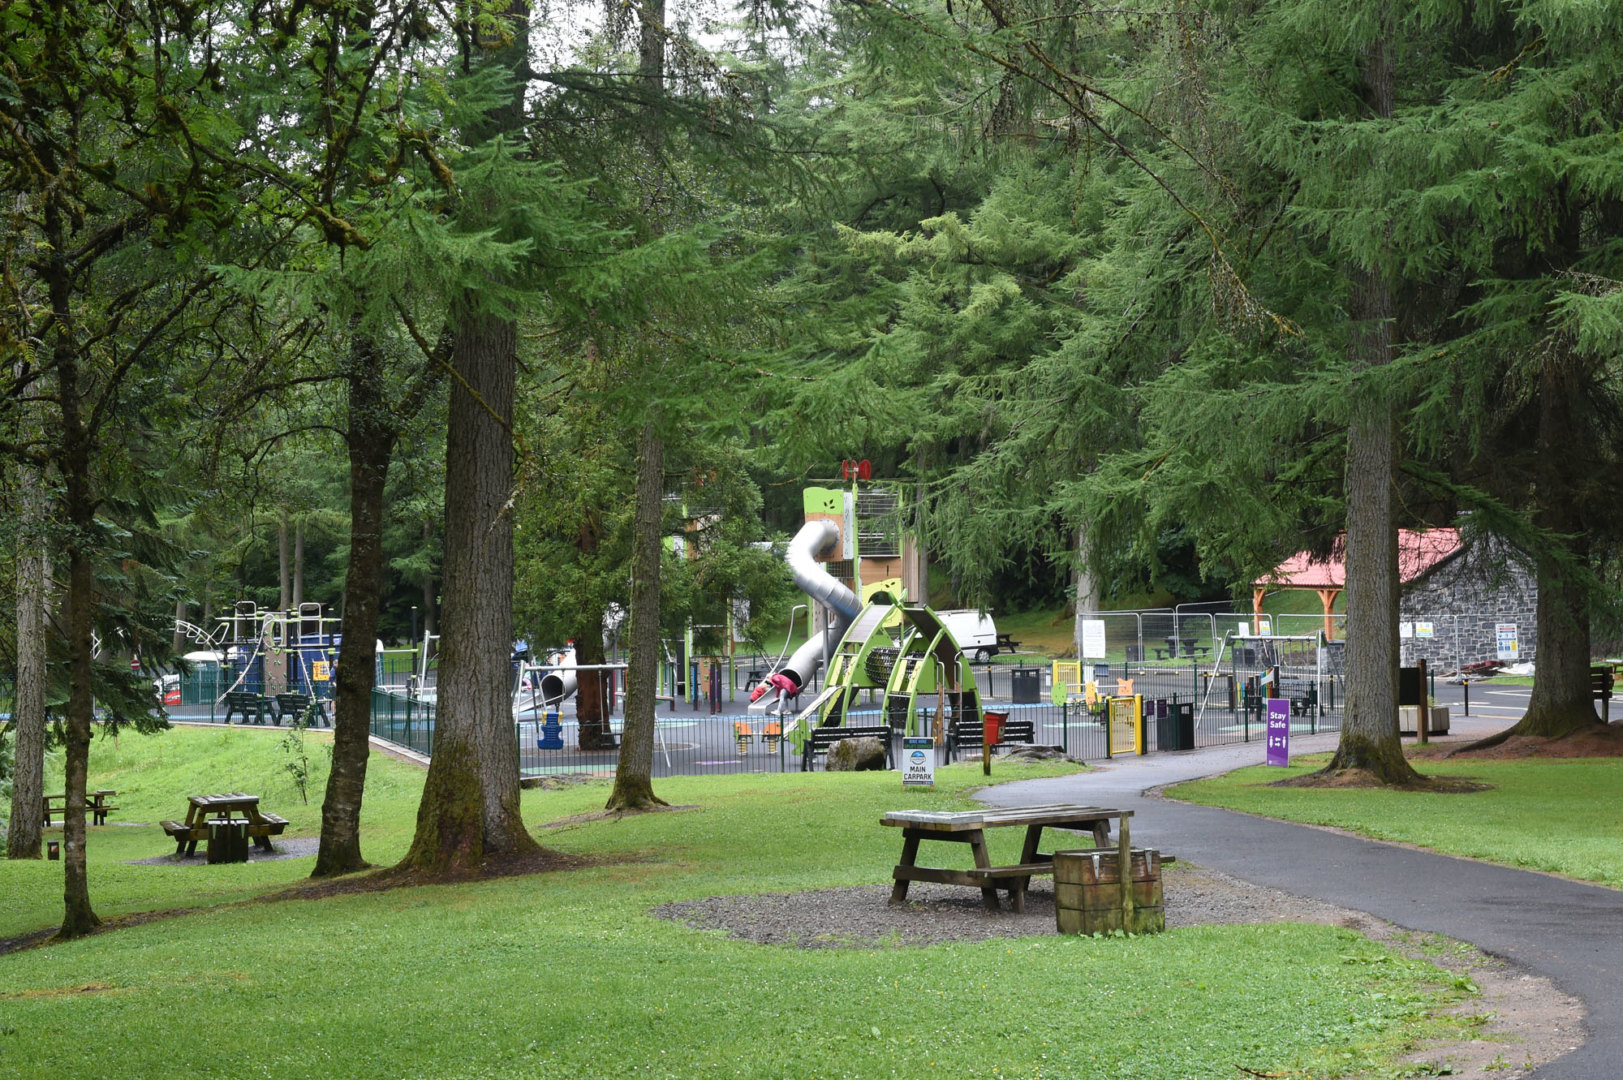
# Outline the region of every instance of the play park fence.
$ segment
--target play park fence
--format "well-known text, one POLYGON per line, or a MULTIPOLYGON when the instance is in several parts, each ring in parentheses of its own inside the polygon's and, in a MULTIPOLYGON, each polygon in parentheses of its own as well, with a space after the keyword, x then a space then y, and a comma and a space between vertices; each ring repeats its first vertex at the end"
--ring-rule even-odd
MULTIPOLYGON (((1237 743, 1262 744, 1266 723, 1260 662, 1268 656, 1252 656, 1252 667, 1230 664, 1218 672, 1193 662, 1183 665, 1092 664, 1086 672, 1097 693, 1090 705, 1081 686, 1061 704, 1054 703, 1053 680, 1056 673, 1067 685, 1080 665, 1059 663, 1050 667, 995 665, 982 682, 995 696, 986 698, 986 710, 1007 713, 1011 726, 1029 721, 1034 745, 1057 747, 1079 760, 1101 760, 1113 754, 1192 749, 1237 743), (1121 726, 1122 709, 1134 710, 1131 732, 1121 726), (1118 701, 1117 725, 1110 724, 1110 699, 1118 701)), ((789 772, 825 767, 821 755, 806 759, 793 741, 779 733, 792 719, 745 713, 740 707, 713 715, 683 704, 655 716, 654 776, 789 772)), ((617 766, 618 750, 583 750, 573 711, 519 714, 513 726, 523 776, 572 774, 611 776, 617 766)), ((372 691, 370 732, 375 737, 430 757, 434 753, 435 700, 381 688, 372 691)), ((1340 730, 1342 695, 1336 676, 1282 668, 1281 694, 1293 700, 1292 731, 1298 734, 1340 730)), ((224 709, 212 703, 170 710, 176 720, 226 723, 224 709)), ((878 701, 863 701, 848 714, 853 727, 887 726, 878 701)), ((979 757, 978 741, 960 748, 944 737, 937 754, 941 762, 979 757)), ((936 730, 934 704, 922 704, 907 732, 936 730)), ((891 731, 892 762, 898 759, 902 730, 891 731)), ((624 718, 615 714, 609 724, 618 739, 624 718)))

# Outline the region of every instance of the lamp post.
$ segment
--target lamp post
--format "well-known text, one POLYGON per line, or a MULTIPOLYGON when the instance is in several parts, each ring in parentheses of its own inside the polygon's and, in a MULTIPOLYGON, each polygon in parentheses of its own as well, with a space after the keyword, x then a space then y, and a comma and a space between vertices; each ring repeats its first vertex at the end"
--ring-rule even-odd
POLYGON ((414 604, 411 608, 411 633, 410 640, 411 648, 414 654, 416 649, 418 630, 418 607, 414 604))

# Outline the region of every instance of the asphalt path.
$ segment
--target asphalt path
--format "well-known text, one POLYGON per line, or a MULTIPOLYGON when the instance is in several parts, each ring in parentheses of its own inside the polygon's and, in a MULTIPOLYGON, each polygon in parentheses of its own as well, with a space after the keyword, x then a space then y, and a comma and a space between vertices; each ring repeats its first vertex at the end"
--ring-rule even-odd
MULTIPOLYGON (((1446 935, 1550 980, 1585 1003, 1587 1040, 1573 1051, 1529 1074, 1544 1080, 1616 1080, 1623 1075, 1623 892, 1558 878, 1222 810, 1179 803, 1153 794, 1155 788, 1262 762, 1263 746, 1254 744, 1114 760, 1082 775, 1001 785, 982 793, 986 802, 1007 807, 1069 801, 1131 809, 1132 841, 1261 885, 1367 912, 1403 928, 1446 935)), ((1472 686, 1472 718, 1454 717, 1453 734, 1483 735, 1499 730, 1520 716, 1527 688, 1506 688, 1502 698, 1472 686)), ((1334 734, 1294 740, 1293 753, 1335 747, 1334 734)))

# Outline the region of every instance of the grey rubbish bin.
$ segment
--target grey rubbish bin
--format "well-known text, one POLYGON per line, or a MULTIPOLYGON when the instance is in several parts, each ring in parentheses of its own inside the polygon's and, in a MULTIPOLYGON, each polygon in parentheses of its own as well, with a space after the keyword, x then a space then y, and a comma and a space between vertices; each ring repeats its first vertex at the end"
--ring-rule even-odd
POLYGON ((1011 701, 1016 704, 1038 704, 1041 700, 1041 668, 1028 668, 1016 667, 1011 674, 1011 701))

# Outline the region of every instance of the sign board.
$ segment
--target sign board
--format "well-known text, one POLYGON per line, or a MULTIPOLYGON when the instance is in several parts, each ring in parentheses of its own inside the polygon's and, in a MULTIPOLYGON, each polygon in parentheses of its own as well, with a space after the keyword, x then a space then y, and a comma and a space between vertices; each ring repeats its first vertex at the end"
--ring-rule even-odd
POLYGON ((1414 637, 1431 639, 1434 635, 1434 627, 1432 622, 1428 621, 1416 621, 1414 624, 1414 637))
POLYGON ((1497 660, 1519 660, 1519 646, 1517 634, 1517 623, 1500 623, 1496 625, 1497 660))
POLYGON ((1082 630, 1081 657, 1085 659, 1106 659, 1106 625, 1103 619, 1082 619, 1082 630))
POLYGON ((1266 766, 1289 766, 1290 703, 1288 699, 1268 698, 1266 702, 1267 725, 1266 730, 1266 766))
POLYGON ((1399 622, 1399 635, 1400 639, 1409 639, 1414 637, 1415 630, 1413 622, 1399 622))
POLYGON ((311 679, 314 681, 330 681, 330 662, 322 660, 318 660, 311 663, 311 679))
POLYGON ((902 779, 904 787, 909 786, 933 787, 934 768, 936 755, 934 740, 928 737, 915 737, 909 736, 902 739, 902 779))

